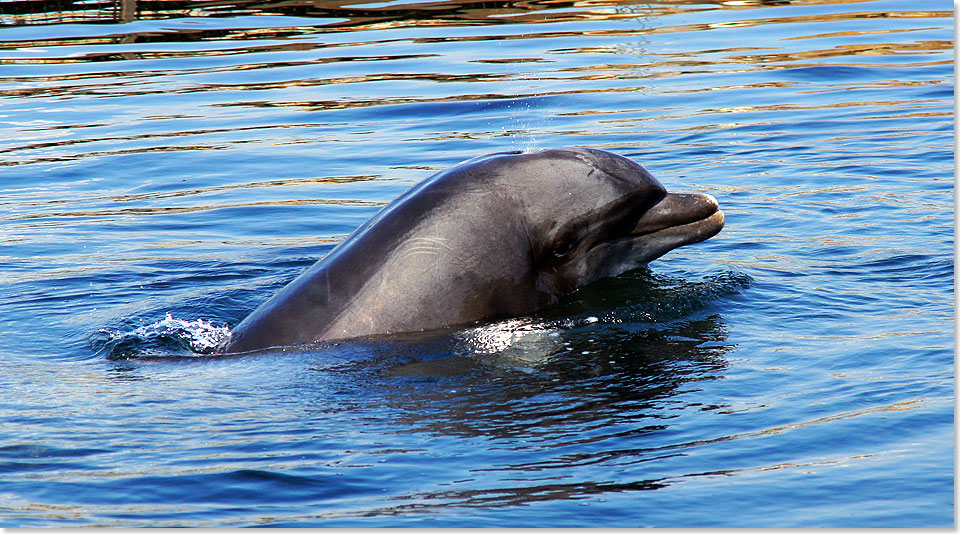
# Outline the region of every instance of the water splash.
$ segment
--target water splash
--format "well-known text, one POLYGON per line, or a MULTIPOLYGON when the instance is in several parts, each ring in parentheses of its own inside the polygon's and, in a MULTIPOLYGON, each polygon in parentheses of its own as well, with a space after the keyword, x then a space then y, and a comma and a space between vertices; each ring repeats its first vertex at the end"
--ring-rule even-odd
POLYGON ((543 109, 543 98, 535 93, 530 96, 518 100, 508 105, 508 109, 516 107, 516 109, 510 118, 514 125, 511 133, 513 146, 522 153, 533 153, 543 148, 542 137, 548 120, 543 109))
POLYGON ((112 360, 152 357, 194 357, 214 353, 229 341, 231 335, 228 326, 214 324, 203 319, 189 320, 175 318, 168 312, 163 319, 127 332, 102 329, 98 332, 102 339, 102 346, 98 352, 105 357, 112 360))

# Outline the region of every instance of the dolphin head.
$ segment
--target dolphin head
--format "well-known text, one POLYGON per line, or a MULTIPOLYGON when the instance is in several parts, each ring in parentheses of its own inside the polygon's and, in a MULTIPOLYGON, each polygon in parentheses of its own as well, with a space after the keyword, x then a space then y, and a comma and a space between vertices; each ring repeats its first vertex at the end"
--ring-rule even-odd
POLYGON ((626 158, 600 150, 574 148, 549 150, 517 155, 529 169, 524 175, 532 178, 512 186, 528 189, 515 197, 524 199, 523 213, 531 247, 532 260, 540 281, 553 294, 562 295, 604 277, 611 277, 642 266, 677 247, 705 240, 717 234, 724 226, 724 216, 715 199, 708 194, 680 194, 667 192, 664 186, 641 166, 626 158))

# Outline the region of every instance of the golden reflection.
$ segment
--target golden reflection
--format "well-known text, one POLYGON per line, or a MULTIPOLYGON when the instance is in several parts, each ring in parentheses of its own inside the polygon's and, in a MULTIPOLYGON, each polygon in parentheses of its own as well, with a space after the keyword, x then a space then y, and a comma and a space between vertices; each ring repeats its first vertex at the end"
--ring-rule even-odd
MULTIPOLYGON (((38 220, 42 223, 47 219, 71 218, 94 219, 101 221, 105 218, 123 216, 134 216, 199 212, 232 208, 313 205, 335 205, 377 207, 383 207, 388 202, 354 199, 314 199, 278 200, 228 204, 210 204, 206 205, 145 207, 53 212, 47 211, 24 215, 10 215, 0 216, 0 220, 8 222, 13 221, 38 220)), ((255 182, 242 184, 218 186, 162 193, 161 192, 87 198, 81 199, 86 202, 91 201, 124 202, 192 196, 218 191, 266 187, 269 182, 255 182)), ((282 186, 301 185, 305 183, 326 183, 327 179, 319 179, 277 180, 271 186, 282 186)), ((21 205, 40 205, 47 206, 63 203, 76 204, 78 199, 66 200, 24 201, 21 205)), ((61 221, 54 221, 50 224, 59 225, 61 221)))
MULTIPOLYGON (((251 243, 247 242, 241 244, 237 243, 232 243, 251 250, 261 247, 274 247, 278 246, 301 247, 309 247, 319 245, 335 245, 345 240, 348 234, 332 236, 320 236, 316 237, 308 236, 286 237, 276 237, 251 243)), ((208 240, 176 240, 157 242, 152 242, 142 243, 140 246, 145 249, 180 249, 184 247, 204 246, 209 244, 208 240)))
MULTIPOLYGON (((886 43, 852 44, 838 45, 828 50, 805 50, 800 52, 731 56, 727 59, 733 62, 758 63, 777 63, 792 62, 803 60, 855 56, 859 55, 876 56, 890 55, 906 53, 918 53, 940 51, 953 49, 953 41, 941 40, 923 41, 908 43, 886 43)), ((868 66, 859 63, 855 66, 868 66)))
POLYGON ((28 1, 14 1, 3 2, 4 9, 0 10, 0 23, 11 25, 92 22, 123 22, 184 17, 244 15, 308 16, 327 20, 325 25, 334 28, 349 28, 372 29, 408 26, 490 23, 494 17, 539 13, 537 22, 563 20, 584 15, 589 16, 597 12, 613 16, 636 11, 637 7, 627 0, 587 1, 578 2, 545 0, 533 0, 511 3, 445 1, 433 2, 413 2, 394 5, 368 7, 351 0, 296 0, 270 4, 259 1, 241 0, 228 3, 190 3, 138 2, 134 0, 108 0, 99 5, 66 0, 28 1))
POLYGON ((845 31, 811 35, 790 37, 786 37, 782 38, 783 41, 808 39, 847 37, 868 35, 893 34, 920 31, 936 30, 936 27, 919 27, 917 28, 875 30, 845 31))
MULTIPOLYGON (((144 207, 111 209, 95 209, 80 211, 46 212, 34 214, 2 217, 4 221, 32 220, 39 220, 43 223, 47 219, 77 218, 86 219, 95 219, 99 222, 115 217, 142 216, 175 214, 201 212, 224 209, 256 207, 331 205, 375 207, 382 207, 388 202, 350 199, 293 199, 289 200, 259 201, 241 203, 183 206, 144 207)), ((51 221, 51 225, 57 226, 62 225, 62 221, 51 221)))
MULTIPOLYGON (((275 28, 234 28, 213 30, 177 29, 149 32, 17 41, 0 43, 0 50, 25 51, 32 49, 120 44, 126 45, 156 43, 160 46, 176 41, 212 41, 246 43, 238 47, 182 50, 126 50, 114 52, 90 52, 63 57, 0 57, 0 65, 59 64, 143 59, 152 60, 289 51, 319 50, 335 47, 372 45, 403 41, 417 43, 441 43, 578 37, 633 37, 648 34, 695 32, 720 28, 844 21, 877 17, 877 12, 853 12, 740 20, 720 23, 581 31, 547 31, 500 35, 457 35, 421 38, 394 38, 373 42, 303 42, 304 37, 346 30, 335 23, 275 28), (248 44, 262 39, 280 41, 297 36, 298 42, 275 42, 268 45, 248 44)), ((763 49, 745 47, 700 51, 665 60, 661 56, 654 61, 626 65, 597 65, 561 71, 602 70, 579 79, 592 80, 629 78, 622 69, 657 71, 631 75, 637 77, 660 78, 691 72, 690 67, 702 68, 701 73, 726 65, 752 65, 759 70, 820 66, 816 63, 799 62, 843 57, 933 53, 952 49, 953 43, 947 39, 914 42, 843 45, 821 50, 743 54, 763 49), (705 54, 728 53, 724 59, 699 59, 705 54)), ((456 76, 421 73, 417 74, 391 74, 236 85, 210 85, 181 89, 187 91, 230 89, 254 90, 301 86, 396 80, 425 79, 437 81, 484 81, 512 78, 507 74, 482 73, 456 76)), ((1 82, 30 84, 25 88, 6 91, 8 96, 33 96, 61 94, 94 94, 99 89, 111 93, 118 85, 67 87, 36 87, 37 82, 99 78, 168 76, 170 71, 123 71, 39 76, 0 77, 1 82)), ((653 5, 641 12, 581 11, 545 11, 557 7, 551 2, 538 2, 508 10, 512 22, 541 24, 568 20, 632 18, 661 15, 662 5, 653 5)), ((307 60, 179 69, 181 73, 219 72, 352 61, 383 61, 421 59, 437 54, 318 58, 307 60)), ((953 17, 951 11, 891 11, 882 13, 885 18, 914 18, 953 17)), ((348 29, 367 30, 415 24, 423 26, 424 20, 365 21, 348 29)), ((621 47, 593 46, 551 50, 552 53, 598 53, 625 54, 621 47)), ((509 59, 479 58, 471 61, 479 63, 518 63, 551 61, 543 58, 521 58, 509 59)), ((463 6, 440 3, 412 4, 424 10, 456 10, 463 6)), ((504 9, 490 9, 475 15, 483 20, 496 16, 502 21, 504 9)), ((590 7, 601 5, 618 9, 628 9, 624 2, 591 2, 590 7)), ((455 25, 464 23, 432 18, 429 23, 455 25)), ((889 65, 857 63, 861 67, 885 67, 889 65)), ((323 3, 323 9, 340 9, 334 5, 323 3)), ((831 36, 835 34, 819 34, 808 38, 831 36)))
MULTIPOLYGON (((641 70, 655 68, 664 71, 671 71, 668 75, 675 75, 677 70, 692 67, 714 67, 726 65, 749 64, 759 64, 755 70, 772 70, 786 68, 795 68, 825 66, 853 66, 865 68, 874 67, 889 67, 882 63, 797 63, 804 60, 854 56, 930 53, 953 49, 953 42, 944 40, 909 43, 881 43, 858 45, 841 45, 825 50, 808 50, 784 53, 744 54, 731 54, 722 59, 691 59, 709 54, 759 51, 765 49, 753 47, 741 47, 698 51, 694 54, 688 54, 693 58, 675 59, 671 60, 658 57, 655 61, 636 63, 601 64, 574 67, 562 70, 568 72, 591 71, 612 71, 608 76, 623 75, 615 70, 641 70)), ((574 49, 563 49, 569 53, 600 53, 623 54, 617 47, 582 47, 574 49)), ((899 66, 927 66, 933 64, 948 64, 953 60, 939 60, 934 62, 902 64, 899 66)), ((724 72, 750 72, 750 70, 731 71, 726 69, 724 72)), ((645 77, 657 76, 651 73, 645 77)))
MULTIPOLYGON (((624 86, 620 87, 589 87, 577 90, 551 91, 540 90, 534 93, 523 94, 479 93, 436 97, 360 99, 332 101, 249 101, 211 104, 220 107, 300 107, 312 111, 339 109, 349 109, 388 105, 519 99, 535 96, 543 98, 570 95, 604 93, 636 93, 645 91, 643 86, 624 86)), ((660 116, 656 119, 675 118, 685 116, 765 110, 810 110, 840 107, 892 107, 921 109, 924 101, 908 101, 842 102, 811 106, 792 104, 781 104, 711 108, 706 108, 690 114, 671 116, 660 116)), ((313 80, 309 85, 331 83, 359 83, 380 78, 376 76, 352 79, 326 80, 313 80)), ((775 86, 787 87, 795 82, 770 82, 759 84, 744 84, 744 88, 775 86)), ((710 86, 692 89, 662 91, 666 93, 680 93, 711 91, 720 89, 710 86)), ((459 81, 452 78, 474 81, 488 81, 483 76, 443 77, 450 81, 459 81)), ((228 85, 232 89, 260 89, 256 84, 228 85)), ((218 90, 217 86, 200 88, 190 88, 181 90, 186 92, 218 90)), ((618 79, 643 79, 657 76, 641 75, 637 76, 619 76, 618 79)), ((942 85, 944 81, 932 80, 928 82, 906 82, 915 84, 942 85)), ((432 79, 428 76, 407 76, 406 79, 432 79)), ((629 122, 643 120, 643 117, 631 117, 622 121, 629 122)), ((569 79, 543 76, 540 80, 569 79)), ((488 75, 495 79, 511 75, 488 75)), ((625 113, 618 110, 610 113, 616 114, 625 113)), ((736 89, 741 86, 729 86, 736 89)))
MULTIPOLYGON (((595 123, 608 125, 623 124, 627 125, 647 121, 659 121, 704 115, 724 113, 768 111, 809 111, 834 108, 863 107, 879 110, 886 108, 892 108, 901 111, 913 109, 920 110, 933 107, 938 107, 936 103, 918 100, 904 101, 894 101, 855 102, 837 102, 819 105, 775 104, 748 106, 706 108, 691 112, 679 114, 669 114, 670 109, 656 110, 645 110, 583 111, 574 113, 580 115, 615 116, 626 115, 627 118, 598 119, 595 123), (663 113, 646 117, 635 115, 639 111, 663 111, 663 113)), ((676 132, 695 131, 707 128, 714 129, 721 127, 720 122, 662 131, 672 131, 676 132)), ((940 112, 918 112, 911 114, 897 116, 910 116, 951 117, 952 113, 948 111, 940 112)), ((874 120, 878 114, 860 117, 848 117, 849 121, 874 120)), ((710 88, 692 90, 670 91, 676 93, 697 92, 710 89, 710 88)), ((779 135, 779 132, 756 134, 762 137, 768 135, 779 135)), ((745 88, 758 87, 762 85, 744 85, 745 88)), ((835 139, 828 139, 824 142, 844 139, 842 136, 835 139)), ((931 82, 930 85, 936 85, 941 82, 931 82)), ((736 88, 741 86, 730 86, 730 88, 736 88)))
MULTIPOLYGON (((28 258, 5 257, 4 261, 14 264, 18 263, 43 264, 44 268, 15 272, 11 271, 4 273, 4 282, 8 284, 23 283, 45 280, 62 280, 94 273, 105 272, 128 266, 146 265, 158 261, 177 261, 183 259, 183 255, 166 255, 159 252, 175 245, 164 246, 164 242, 140 242, 137 246, 145 250, 137 254, 129 250, 113 255, 98 253, 96 257, 96 263, 90 263, 88 255, 80 255, 35 256, 28 258), (78 267, 51 267, 62 264, 79 265, 78 267), (156 254, 146 255, 146 250, 158 250, 156 254)), ((308 247, 318 245, 336 245, 346 239, 347 234, 331 235, 286 237, 278 236, 262 236, 257 239, 235 239, 220 242, 223 246, 235 247, 228 251, 220 250, 214 253, 206 253, 201 250, 190 250, 190 261, 221 260, 226 256, 234 256, 233 250, 245 251, 258 250, 273 247, 308 247)), ((207 239, 200 244, 211 244, 207 239)))
MULTIPOLYGON (((222 134, 261 130, 270 130, 290 128, 306 128, 322 126, 322 124, 304 124, 258 126, 204 129, 154 133, 123 136, 68 139, 40 142, 0 149, 0 154, 7 153, 15 154, 22 151, 40 150, 93 143, 110 143, 183 137, 211 134, 222 134)), ((55 157, 43 157, 0 160, 0 166, 16 166, 34 163, 48 163, 75 160, 85 158, 157 151, 178 151, 222 149, 235 145, 254 142, 250 140, 233 140, 223 144, 211 145, 202 145, 198 144, 157 146, 134 149, 107 151, 90 151, 55 157)), ((38 126, 29 130, 42 131, 49 128, 38 126)), ((345 177, 346 181, 358 181, 358 177, 345 177)), ((275 142, 274 145, 296 144, 291 142, 275 142)), ((324 178, 320 180, 336 181, 336 178, 324 178)), ((168 117, 156 117, 163 120, 168 117)), ((359 177, 365 179, 367 175, 359 177)))
POLYGON ((516 58, 494 59, 477 59, 469 60, 469 62, 484 63, 552 63, 556 61, 543 58, 537 58, 516 58))

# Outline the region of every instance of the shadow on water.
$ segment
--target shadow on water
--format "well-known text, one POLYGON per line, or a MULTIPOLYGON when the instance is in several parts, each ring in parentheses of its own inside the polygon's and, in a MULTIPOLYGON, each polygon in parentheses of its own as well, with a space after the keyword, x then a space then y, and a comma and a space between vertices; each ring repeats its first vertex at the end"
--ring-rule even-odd
POLYGON ((412 417, 407 423, 418 430, 468 436, 510 437, 549 435, 551 421, 566 427, 579 418, 593 419, 625 414, 622 408, 643 409, 646 403, 668 398, 686 383, 718 378, 727 365, 723 355, 733 348, 725 343, 726 335, 720 315, 712 315, 698 320, 682 321, 664 330, 633 333, 608 325, 565 332, 551 339, 553 346, 551 352, 539 352, 546 346, 539 342, 522 349, 527 340, 521 339, 497 352, 466 353, 464 349, 471 344, 462 342, 459 354, 396 352, 381 362, 383 372, 376 379, 379 384, 396 392, 385 397, 412 417), (425 404, 443 406, 446 412, 426 420, 413 406, 425 404), (529 358, 524 361, 510 351, 524 351, 529 358))
POLYGON ((525 414, 523 406, 516 406, 553 393, 576 397, 595 406, 571 404, 568 399, 546 402, 564 410, 564 425, 580 415, 592 418, 613 410, 618 412, 617 403, 634 403, 669 397, 686 383, 715 378, 727 367, 723 355, 734 347, 726 343, 726 332, 717 301, 743 289, 750 282, 747 276, 723 273, 703 282, 690 284, 688 292, 678 292, 679 281, 639 270, 620 279, 607 280, 586 288, 545 315, 504 321, 439 336, 411 336, 379 340, 350 341, 339 344, 338 349, 355 350, 358 346, 368 356, 357 361, 314 367, 315 372, 343 372, 364 375, 372 387, 387 388, 384 398, 416 415, 407 423, 419 430, 459 434, 504 437, 548 431, 539 401, 526 406, 534 411, 525 414), (443 405, 447 413, 426 420, 415 406, 425 403, 443 405), (602 319, 594 314, 606 309, 602 319))
MULTIPOLYGON (((507 435, 523 426, 514 410, 504 408, 510 402, 569 387, 576 397, 663 398, 687 382, 716 377, 726 366, 723 355, 734 347, 727 344, 720 302, 745 288, 751 281, 746 275, 724 272, 698 282, 684 283, 681 278, 658 276, 644 269, 588 286, 540 316, 507 320, 429 339, 413 337, 363 343, 373 357, 338 368, 370 374, 387 387, 398 387, 403 393, 396 398, 399 403, 424 401, 410 392, 438 398, 460 397, 462 388, 475 388, 486 403, 473 394, 465 396, 466 405, 458 406, 457 422, 472 419, 465 414, 498 420, 480 432, 502 432, 507 435)), ((572 413, 594 413, 564 401, 559 403, 572 413)))

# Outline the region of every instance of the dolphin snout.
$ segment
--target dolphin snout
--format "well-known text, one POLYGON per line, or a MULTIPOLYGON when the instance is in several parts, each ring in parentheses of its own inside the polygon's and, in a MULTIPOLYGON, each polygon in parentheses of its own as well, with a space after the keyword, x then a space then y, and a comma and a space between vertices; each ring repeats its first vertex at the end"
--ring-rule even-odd
POLYGON ((647 210, 641 217, 632 233, 639 234, 654 232, 667 228, 689 224, 709 218, 719 211, 719 205, 717 201, 712 195, 695 193, 689 194, 667 193, 664 198, 647 210))

